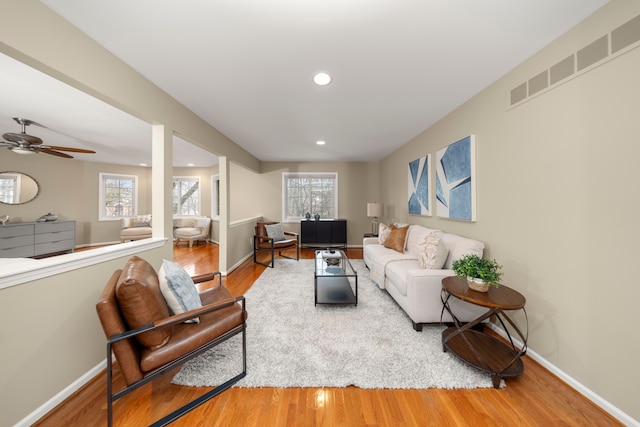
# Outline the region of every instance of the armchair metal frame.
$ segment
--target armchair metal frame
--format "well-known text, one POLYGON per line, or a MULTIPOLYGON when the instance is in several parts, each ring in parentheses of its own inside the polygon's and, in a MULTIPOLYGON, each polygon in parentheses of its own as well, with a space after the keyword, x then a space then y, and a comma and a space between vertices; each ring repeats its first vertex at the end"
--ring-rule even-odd
POLYGON ((275 261, 275 252, 278 248, 278 255, 283 258, 299 260, 300 254, 300 241, 298 233, 289 232, 285 232, 285 235, 290 235, 296 238, 287 240, 287 246, 277 246, 281 242, 276 242, 273 238, 254 235, 253 240, 253 259, 255 263, 268 267, 273 268, 275 261), (258 261, 257 254, 261 251, 269 251, 271 254, 271 260, 269 264, 258 261), (296 257, 294 258, 283 254, 281 249, 287 249, 292 247, 295 245, 296 249, 296 257), (260 247, 260 243, 268 243, 270 247, 260 247))
MULTIPOLYGON (((245 297, 240 296, 220 304, 204 306, 200 309, 192 310, 180 315, 174 315, 163 321, 147 326, 110 336, 107 342, 107 416, 108 426, 112 427, 113 417, 113 403, 117 400, 162 375, 236 335, 242 333, 242 372, 191 401, 155 422, 151 426, 165 426, 226 390, 246 376, 246 316, 245 297), (182 323, 195 317, 231 306, 238 303, 241 305, 243 322, 239 325, 214 339, 191 351, 186 353, 145 375, 140 379, 128 385, 116 392, 113 391, 113 363, 112 348, 114 344, 124 340, 132 339, 136 336, 146 332, 182 323)), ((213 279, 216 274, 221 285, 221 272, 216 272, 210 274, 194 277, 194 282, 208 281, 199 279, 213 279)))

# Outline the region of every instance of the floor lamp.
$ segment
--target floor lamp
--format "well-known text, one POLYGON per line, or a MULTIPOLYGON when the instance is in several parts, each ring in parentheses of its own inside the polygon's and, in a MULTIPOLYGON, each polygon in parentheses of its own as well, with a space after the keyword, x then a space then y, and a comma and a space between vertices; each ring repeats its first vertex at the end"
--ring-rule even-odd
POLYGON ((367 203, 367 217, 373 217, 372 224, 372 234, 376 236, 378 235, 378 217, 381 217, 383 212, 383 204, 375 202, 373 203, 367 203))

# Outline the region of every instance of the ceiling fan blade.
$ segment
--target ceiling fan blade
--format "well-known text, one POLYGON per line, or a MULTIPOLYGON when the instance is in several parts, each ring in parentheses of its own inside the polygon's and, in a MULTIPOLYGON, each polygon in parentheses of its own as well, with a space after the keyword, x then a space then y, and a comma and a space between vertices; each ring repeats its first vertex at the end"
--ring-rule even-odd
POLYGON ((31 145, 38 145, 43 143, 42 139, 38 137, 26 134, 27 133, 4 133, 3 138, 10 142, 21 143, 31 145))
POLYGON ((61 151, 65 151, 90 154, 95 154, 96 152, 92 150, 77 148, 70 147, 56 146, 48 146, 49 149, 57 150, 61 151))
POLYGON ((37 151, 65 158, 73 158, 73 156, 69 155, 68 154, 53 150, 50 148, 39 148, 37 151))

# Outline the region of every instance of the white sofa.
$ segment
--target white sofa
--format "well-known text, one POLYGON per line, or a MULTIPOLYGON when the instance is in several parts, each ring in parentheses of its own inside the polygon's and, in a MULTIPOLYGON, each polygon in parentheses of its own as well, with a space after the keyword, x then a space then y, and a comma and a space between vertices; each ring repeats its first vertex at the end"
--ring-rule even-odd
MULTIPOLYGON (((411 319, 415 330, 421 331, 423 324, 446 322, 451 322, 452 318, 445 309, 444 313, 441 297, 442 279, 456 274, 451 269, 452 262, 465 254, 483 255, 484 246, 482 242, 457 235, 417 225, 409 225, 404 254, 382 245, 377 237, 363 239, 363 254, 364 262, 370 270, 371 279, 381 288, 386 290, 411 319), (419 247, 431 233, 443 244, 448 251, 444 265, 438 269, 420 268, 419 259, 421 255, 419 247)), ((473 320, 487 310, 459 300, 453 297, 449 302, 457 317, 464 322, 473 320)))
POLYGON ((132 217, 125 217, 121 219, 120 242, 140 240, 152 237, 152 223, 151 214, 144 215, 140 215, 132 217))

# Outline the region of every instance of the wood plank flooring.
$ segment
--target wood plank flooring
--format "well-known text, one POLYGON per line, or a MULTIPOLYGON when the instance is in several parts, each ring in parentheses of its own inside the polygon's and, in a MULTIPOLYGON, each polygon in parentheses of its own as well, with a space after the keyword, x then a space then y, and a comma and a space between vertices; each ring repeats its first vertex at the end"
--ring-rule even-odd
MULTIPOLYGON (((343 388, 232 388, 191 412, 172 424, 176 426, 405 426, 615 426, 622 425, 527 356, 524 357, 525 370, 521 376, 506 381, 507 387, 503 389, 445 390, 440 389, 406 390, 343 388)), ((117 401, 114 407, 114 426, 140 426, 147 425, 208 389, 171 385, 171 374, 139 389, 117 401)), ((36 424, 36 426, 106 426, 106 374, 101 374, 36 424)), ((214 244, 201 244, 189 249, 185 244, 175 248, 173 257, 193 275, 217 270, 218 247, 214 244)), ((249 259, 223 280, 232 294, 240 295, 246 292, 265 268, 249 259)), ((362 249, 348 249, 349 258, 362 258, 362 249)), ((301 257, 313 258, 313 250, 302 250, 301 257)), ((123 383, 116 369, 116 387, 123 383)), ((412 328, 408 320, 406 327, 412 328)))

